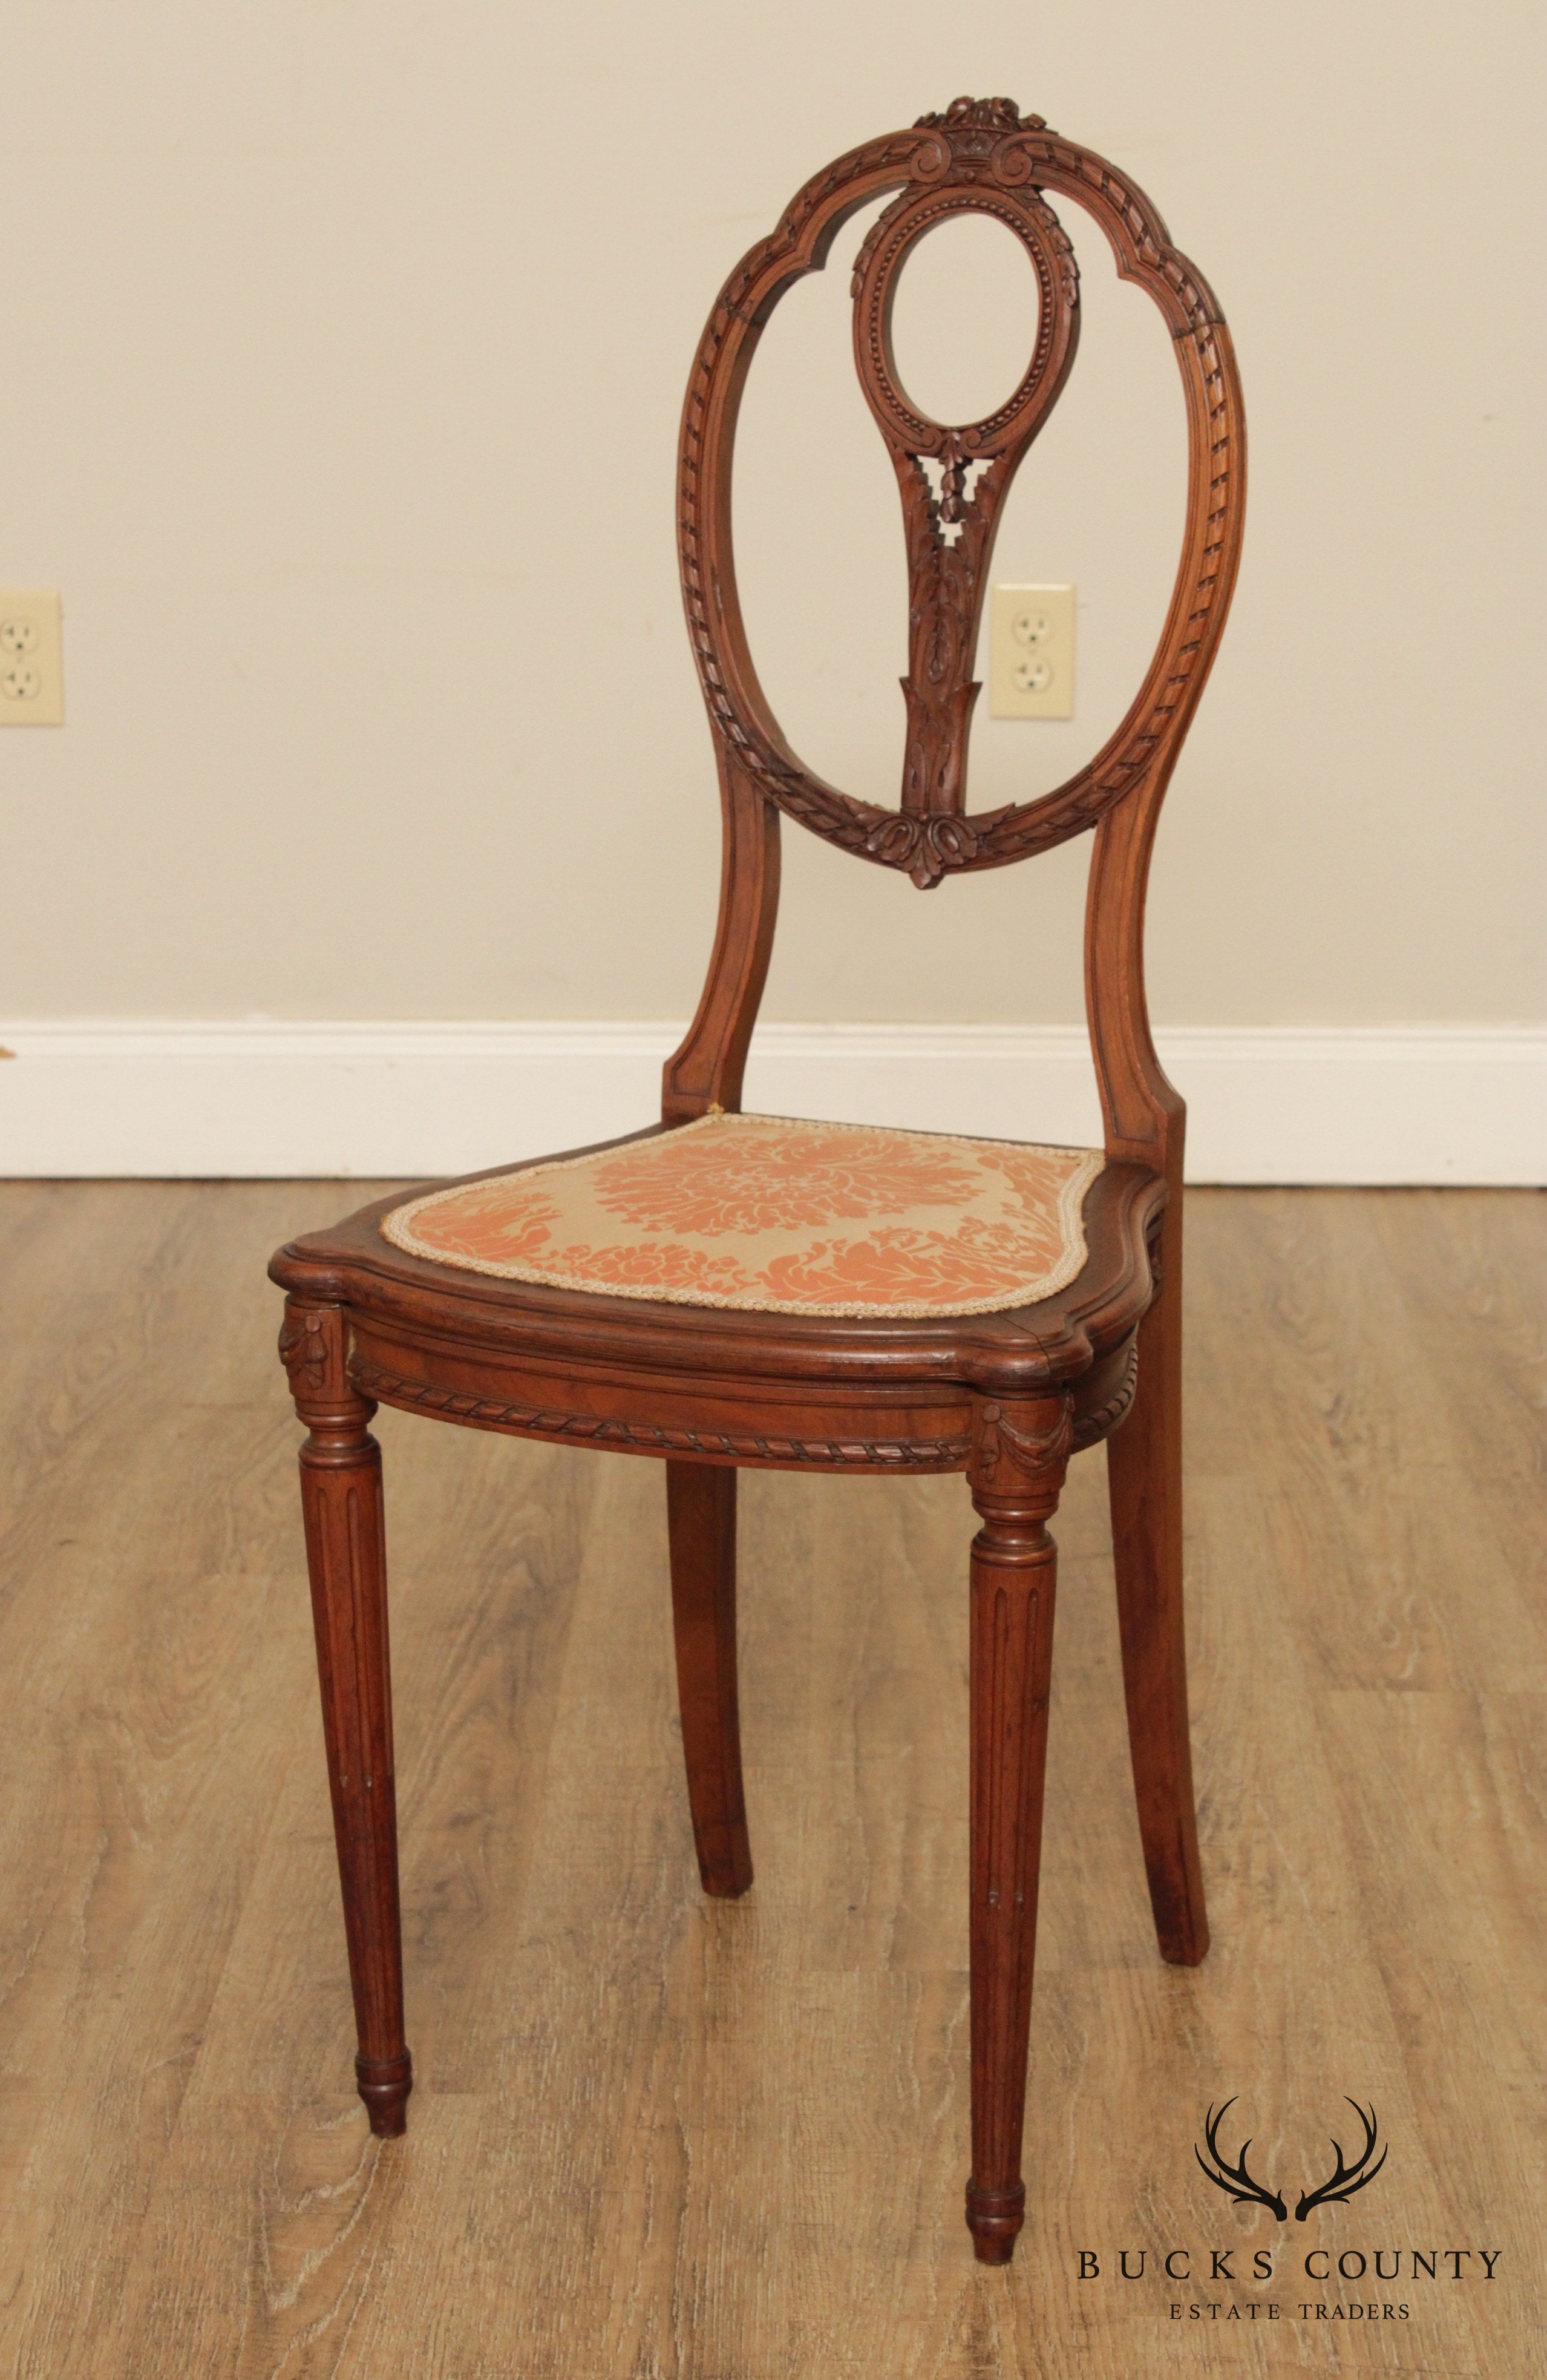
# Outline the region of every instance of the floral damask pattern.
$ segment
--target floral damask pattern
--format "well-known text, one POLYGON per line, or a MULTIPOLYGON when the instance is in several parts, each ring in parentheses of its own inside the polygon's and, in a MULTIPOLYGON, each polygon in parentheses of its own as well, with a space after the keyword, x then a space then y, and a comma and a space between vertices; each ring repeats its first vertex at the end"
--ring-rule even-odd
POLYGON ((957 1152, 957 1144, 888 1130, 791 1123, 776 1134, 734 1129, 691 1135, 663 1167, 653 1140, 616 1157, 598 1180, 598 1197, 608 1212, 652 1232, 691 1232, 698 1235, 745 1234, 867 1219, 878 1212, 916 1206, 961 1207, 973 1195, 975 1168, 957 1152))
POLYGON ((1075 1278, 1085 1261, 1081 1203, 1103 1161, 1098 1152, 962 1139, 880 1128, 715 1115, 671 1132, 422 1196, 388 1214, 381 1228, 390 1242, 420 1257, 477 1272, 584 1291, 710 1306, 828 1316, 926 1316, 993 1311, 1035 1302, 1075 1278))

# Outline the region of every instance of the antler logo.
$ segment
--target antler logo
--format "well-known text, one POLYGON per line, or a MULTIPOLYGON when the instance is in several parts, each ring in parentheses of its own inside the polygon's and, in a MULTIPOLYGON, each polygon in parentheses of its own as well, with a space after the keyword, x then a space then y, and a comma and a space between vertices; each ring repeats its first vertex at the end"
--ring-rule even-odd
POLYGON ((1348 2100, 1360 2119, 1366 2136, 1363 2148, 1352 2166, 1345 2166, 1343 2152, 1335 2139, 1331 2140, 1337 2160, 1335 2172, 1315 2191, 1301 2195, 1296 2212, 1296 2220, 1303 2222, 1312 2208, 1324 2204, 1344 2203, 1375 2178, 1388 2155, 1384 2146, 1373 2166, 1368 2165, 1377 2143, 1377 2126, 1372 2104, 1368 2112, 1356 2102, 1348 2100))
POLYGON ((1195 2156, 1206 2177, 1238 2204, 1259 2203, 1268 2207, 1281 2224, 1287 2219, 1287 2207, 1282 2196, 1263 2187, 1251 2177, 1246 2166, 1246 2155, 1251 2143, 1250 2137, 1243 2143, 1239 2161, 1233 2168, 1226 2162, 1217 2145, 1218 2130, 1226 2113, 1236 2103, 1233 2095, 1215 2113, 1211 2104, 1205 2122, 1205 2137, 1213 2168, 1195 2145, 1195 2156))
MULTIPOLYGON (((1260 2204, 1269 2208, 1279 2223, 1288 2220, 1284 2196, 1265 2187, 1251 2176, 1245 2158, 1251 2144, 1250 2137, 1243 2143, 1236 2165, 1229 2164, 1218 2147, 1218 2131, 1225 2116, 1235 2103, 1234 2095, 1215 2111, 1211 2103, 1204 2124, 1208 2158, 1195 2145, 1195 2157, 1206 2178, 1238 2204, 1260 2204)), ((1377 2145, 1378 2131, 1373 2106, 1367 2110, 1350 2098, 1348 2102, 1359 2116, 1365 2136, 1363 2147, 1351 2164, 1347 2163, 1339 2142, 1331 2140, 1336 2159, 1335 2170, 1320 2187, 1300 2192, 1295 2219, 1301 2223, 1316 2206, 1345 2203, 1375 2178, 1389 2153, 1384 2145, 1372 2165, 1370 2161, 1377 2145)))

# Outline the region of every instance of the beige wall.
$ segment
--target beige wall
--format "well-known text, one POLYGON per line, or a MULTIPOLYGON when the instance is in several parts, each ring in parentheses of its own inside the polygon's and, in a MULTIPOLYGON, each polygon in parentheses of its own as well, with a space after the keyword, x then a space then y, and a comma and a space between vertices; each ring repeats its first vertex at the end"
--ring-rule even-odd
MULTIPOLYGON (((1127 0, 1053 9, 882 0, 557 7, 504 0, 58 0, 27 10, 6 8, 0 152, 6 253, 0 394, 0 581, 65 590, 68 726, 0 735, 0 1014, 668 1017, 691 1007, 707 948, 718 862, 712 764, 678 610, 671 536, 672 450, 683 377, 713 290, 806 174, 842 148, 969 91, 1009 93, 1133 172, 1219 290, 1240 346, 1253 443, 1247 554, 1232 629, 1171 799, 1151 909, 1155 1012, 1190 1024, 1530 1018, 1541 1014, 1542 614, 1540 9, 1517 0, 1467 11, 1424 0, 1127 0)), ((901 747, 902 564, 893 482, 851 377, 843 264, 859 229, 774 322, 748 401, 741 521, 749 609, 796 745, 855 792, 892 799, 901 747)), ((1055 782, 1118 715, 1163 612, 1179 494, 1179 395, 1160 323, 1069 209, 1086 273, 1087 331, 1073 379, 1006 519, 996 575, 1077 579, 1082 590, 1082 714, 1070 727, 981 725, 976 803, 1055 782)), ((1078 1014, 1078 913, 1086 847, 921 897, 787 828, 787 907, 767 1013, 786 1017, 1062 1020, 1078 1014)), ((999 305, 975 364, 1007 382, 1021 341, 1021 294, 994 259, 923 253, 901 335, 929 395, 974 359, 951 322, 979 293, 999 305)))

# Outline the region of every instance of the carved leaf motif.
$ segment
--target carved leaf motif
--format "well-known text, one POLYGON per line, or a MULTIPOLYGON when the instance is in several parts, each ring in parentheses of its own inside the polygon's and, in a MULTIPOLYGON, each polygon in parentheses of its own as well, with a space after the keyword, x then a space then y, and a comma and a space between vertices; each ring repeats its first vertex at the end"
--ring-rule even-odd
POLYGON ((1043 128, 1044 119, 1034 116, 1022 119, 1017 103, 1006 96, 978 101, 964 95, 954 100, 945 113, 926 113, 915 120, 916 128, 942 129, 949 133, 983 130, 1015 131, 1027 128, 1043 128))

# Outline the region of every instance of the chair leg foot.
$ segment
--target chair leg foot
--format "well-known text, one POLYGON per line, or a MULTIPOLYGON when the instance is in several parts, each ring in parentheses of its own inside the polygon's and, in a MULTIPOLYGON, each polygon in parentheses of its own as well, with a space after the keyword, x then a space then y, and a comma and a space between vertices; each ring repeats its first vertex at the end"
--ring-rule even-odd
POLYGON ((382 2138, 401 2137, 406 2131, 406 2102, 413 2087, 412 2058, 406 2048, 399 2058, 374 2059, 357 2055, 356 2069, 357 2092, 367 2109, 371 2133, 382 2138))
POLYGON ((1012 2260, 1015 2242, 1024 2222, 1025 2190, 1023 2181, 1008 2191, 979 2191, 974 2181, 969 2180, 966 2191, 966 2221, 973 2237, 975 2260, 989 2265, 1006 2265, 1012 2260))

